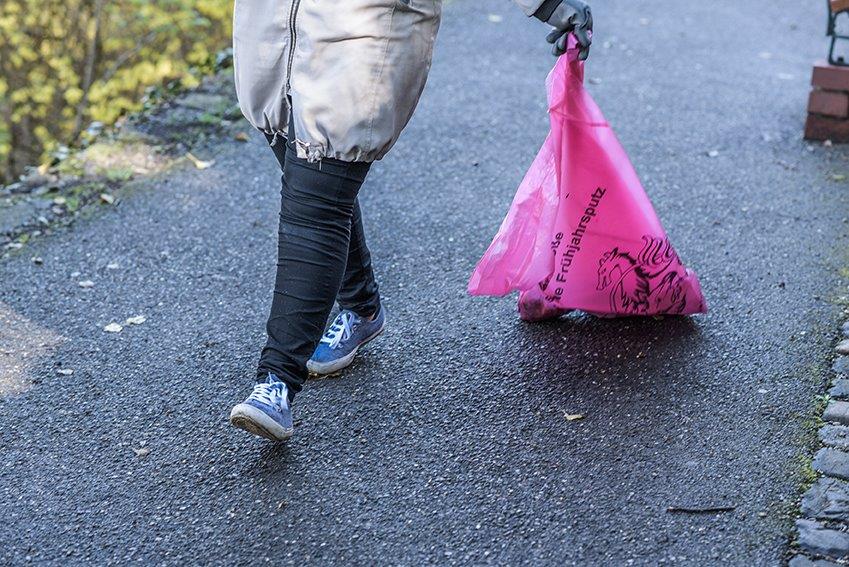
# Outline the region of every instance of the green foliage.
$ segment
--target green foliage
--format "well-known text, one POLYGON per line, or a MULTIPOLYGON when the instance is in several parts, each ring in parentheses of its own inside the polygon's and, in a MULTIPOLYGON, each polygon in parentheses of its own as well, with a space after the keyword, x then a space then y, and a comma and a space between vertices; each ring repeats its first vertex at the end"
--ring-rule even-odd
POLYGON ((190 87, 197 83, 199 75, 214 67, 215 54, 230 43, 232 0, 62 0, 1 0, 0 5, 0 182, 13 180, 25 166, 43 161, 58 144, 74 143, 92 120, 110 124, 126 113, 141 108, 142 95, 149 87, 172 88, 175 84, 190 87))
POLYGON ((800 492, 803 493, 817 481, 819 475, 813 467, 813 460, 811 457, 804 455, 799 455, 797 458, 797 462, 798 472, 801 483, 800 492))

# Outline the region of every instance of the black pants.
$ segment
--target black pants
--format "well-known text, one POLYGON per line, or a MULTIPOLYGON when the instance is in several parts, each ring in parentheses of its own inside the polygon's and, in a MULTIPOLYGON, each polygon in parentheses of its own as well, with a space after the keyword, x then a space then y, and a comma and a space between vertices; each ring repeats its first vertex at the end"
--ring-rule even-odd
MULTIPOLYGON (((294 146, 280 138, 275 142, 268 136, 272 148, 282 170, 281 210, 279 220, 277 273, 271 311, 267 324, 267 342, 261 354, 257 376, 261 381, 271 372, 287 384, 291 397, 301 390, 308 374, 306 365, 323 334, 328 317, 336 300, 343 307, 368 318, 378 310, 380 299, 365 238, 357 196, 370 168, 370 163, 358 162, 351 163, 328 159, 313 164, 297 157, 294 146)), ((289 140, 295 140, 290 130, 289 140)))

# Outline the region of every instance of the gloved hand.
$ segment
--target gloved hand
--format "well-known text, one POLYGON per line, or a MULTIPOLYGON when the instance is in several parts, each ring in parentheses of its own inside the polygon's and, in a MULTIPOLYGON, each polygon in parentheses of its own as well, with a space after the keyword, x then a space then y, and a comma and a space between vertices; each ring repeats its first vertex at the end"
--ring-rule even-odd
MULTIPOLYGON (((548 42, 554 45, 553 50, 554 55, 559 56, 566 52, 568 36, 570 32, 575 34, 581 48, 578 59, 583 61, 587 59, 592 41, 591 36, 593 25, 592 15, 590 7, 583 0, 562 0, 552 11, 540 9, 536 15, 555 28, 546 38, 548 42)), ((543 6, 551 6, 551 0, 545 2, 543 6)))

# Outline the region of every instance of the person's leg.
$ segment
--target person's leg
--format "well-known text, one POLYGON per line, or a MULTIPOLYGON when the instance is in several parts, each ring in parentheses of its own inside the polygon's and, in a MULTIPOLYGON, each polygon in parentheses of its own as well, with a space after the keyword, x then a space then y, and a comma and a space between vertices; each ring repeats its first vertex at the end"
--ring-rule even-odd
POLYGON ((353 361, 361 347, 381 334, 386 324, 386 312, 381 305, 377 285, 372 268, 370 253, 366 244, 359 203, 355 201, 352 217, 351 234, 346 269, 338 298, 341 309, 338 315, 329 327, 307 364, 308 371, 318 375, 326 375, 338 372, 349 366, 353 361))
POLYGON ((341 308, 352 311, 362 318, 369 319, 375 315, 380 305, 378 286, 373 271, 371 257, 366 241, 358 198, 354 204, 351 228, 351 235, 346 268, 338 298, 338 302, 341 308))
MULTIPOLYGON (((341 288, 337 299, 341 308, 349 310, 366 319, 371 318, 377 311, 380 304, 380 299, 378 285, 373 271, 371 256, 366 241, 360 205, 358 196, 355 200, 351 223, 351 232, 345 272, 343 278, 341 288)), ((282 173, 285 167, 286 145, 283 140, 276 143, 273 136, 266 134, 267 139, 280 165, 282 173)))
MULTIPOLYGON (((306 364, 322 336, 327 319, 339 291, 346 267, 357 195, 370 167, 369 163, 351 163, 328 159, 313 164, 297 157, 291 145, 287 144, 283 161, 282 196, 278 244, 278 266, 271 312, 267 325, 268 338, 258 366, 257 377, 261 381, 269 374, 274 374, 288 386, 290 397, 300 391, 307 376, 306 364)), ((279 150, 274 153, 281 158, 279 150)))
POLYGON ((278 236, 278 259, 276 280, 270 315, 267 324, 267 341, 258 365, 257 382, 250 396, 231 410, 230 421, 234 426, 276 441, 285 440, 293 434, 293 422, 290 406, 295 393, 300 391, 307 377, 307 363, 323 335, 327 318, 339 292, 346 267, 357 195, 370 168, 370 162, 344 162, 328 158, 314 164, 297 157, 293 146, 278 138, 276 142, 269 140, 283 171, 278 236))

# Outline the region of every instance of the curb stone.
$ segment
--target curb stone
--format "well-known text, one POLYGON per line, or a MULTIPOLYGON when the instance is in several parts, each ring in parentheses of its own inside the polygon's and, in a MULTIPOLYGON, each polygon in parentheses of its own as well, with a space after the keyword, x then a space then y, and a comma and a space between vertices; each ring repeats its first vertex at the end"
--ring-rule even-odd
POLYGON ((845 425, 849 425, 849 402, 839 401, 829 403, 824 412, 822 419, 827 422, 836 422, 845 425))
POLYGON ((826 477, 821 477, 805 494, 801 503, 802 513, 806 517, 829 521, 839 521, 849 518, 849 483, 826 477))
POLYGON ((814 458, 812 466, 818 472, 830 477, 849 480, 849 453, 837 449, 827 448, 822 448, 817 453, 814 458))
POLYGON ((840 567, 839 564, 826 560, 812 560, 803 556, 795 556, 789 563, 789 567, 840 567))
POLYGON ((826 560, 812 560, 803 556, 795 556, 789 563, 789 567, 840 567, 839 564, 826 560))
POLYGON ((849 450, 849 426, 826 424, 819 431, 819 438, 825 446, 840 449, 849 450))
POLYGON ((810 520, 800 519, 796 523, 799 534, 799 544, 802 549, 815 555, 822 555, 838 559, 849 558, 849 533, 829 528, 818 522, 810 520))
POLYGON ((841 378, 836 380, 835 380, 832 386, 829 391, 829 396, 833 398, 845 398, 849 397, 849 379, 841 378))
POLYGON ((806 490, 800 505, 800 517, 796 521, 796 540, 798 544, 797 554, 789 559, 789 567, 833 567, 845 563, 849 558, 849 320, 841 326, 841 340, 834 350, 838 354, 832 365, 833 375, 828 395, 830 400, 822 415, 823 424, 818 433, 822 446, 815 455, 811 465, 818 475, 817 481, 806 490))

